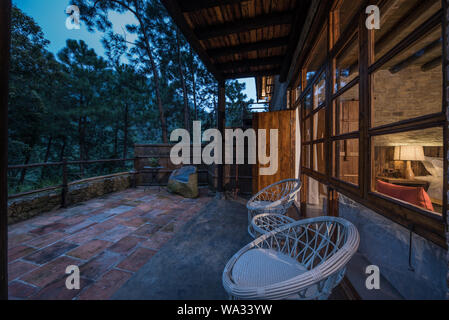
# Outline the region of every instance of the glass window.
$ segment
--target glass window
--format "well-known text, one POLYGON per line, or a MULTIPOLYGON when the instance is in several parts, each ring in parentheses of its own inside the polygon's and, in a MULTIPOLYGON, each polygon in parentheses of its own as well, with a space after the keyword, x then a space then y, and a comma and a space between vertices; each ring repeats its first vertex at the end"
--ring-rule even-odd
POLYGON ((304 98, 304 104, 305 116, 309 115, 312 110, 313 104, 312 93, 311 95, 310 89, 309 91, 304 98))
POLYGON ((322 174, 326 174, 326 169, 325 152, 324 143, 313 144, 313 170, 322 174))
POLYGON ((317 140, 326 138, 325 137, 325 129, 326 131, 325 125, 326 109, 323 108, 314 114, 313 119, 313 140, 317 140))
POLYGON ((300 98, 302 91, 301 74, 302 73, 299 73, 297 82, 296 83, 294 90, 295 100, 293 101, 295 101, 300 98))
POLYGON ((332 36, 334 45, 337 42, 341 35, 346 29, 351 21, 355 16, 359 9, 362 3, 362 1, 347 0, 343 0, 331 13, 331 20, 333 21, 332 36))
POLYGON ((372 124, 374 127, 414 118, 429 114, 442 112, 443 73, 442 70, 442 48, 441 27, 438 26, 405 50, 401 52, 375 72, 372 77, 373 83, 372 124))
POLYGON ((380 58, 405 38, 413 31, 441 9, 441 1, 437 0, 424 1, 422 0, 414 0, 400 1, 399 6, 397 1, 390 1, 385 1, 385 5, 380 8, 381 16, 381 24, 380 29, 374 31, 375 51, 375 60, 380 58))
POLYGON ((333 107, 333 135, 340 135, 348 133, 355 132, 359 130, 359 85, 357 84, 350 89, 334 100, 333 107))
POLYGON ((302 151, 303 153, 302 157, 303 161, 303 164, 302 162, 303 167, 311 169, 310 153, 310 145, 303 145, 302 151))
POLYGON ((334 92, 338 91, 345 86, 359 75, 359 55, 358 36, 352 39, 345 49, 340 53, 336 56, 335 63, 335 83, 334 92))
POLYGON ((302 191, 302 197, 301 201, 306 204, 306 217, 309 218, 317 217, 327 215, 327 199, 328 191, 327 186, 321 183, 314 179, 304 175, 303 177, 304 185, 302 191))
POLYGON ((325 26, 321 32, 315 45, 309 56, 309 61, 305 69, 305 75, 306 85, 309 84, 312 79, 320 70, 325 61, 327 54, 327 27, 325 26))
POLYGON ((303 127, 304 129, 303 138, 304 136, 304 141, 307 142, 311 141, 311 133, 312 135, 311 128, 311 118, 309 118, 303 121, 304 125, 303 127))
POLYGON ((360 184, 359 183, 359 139, 350 139, 346 140, 333 141, 333 158, 334 156, 333 165, 333 176, 337 179, 356 185, 360 184))
POLYGON ((314 109, 318 108, 320 106, 325 102, 326 94, 326 74, 327 73, 323 72, 318 80, 314 85, 313 87, 314 93, 314 109))
POLYGON ((372 190, 413 205, 425 210, 440 214, 442 213, 444 170, 443 128, 437 127, 426 129, 372 137, 373 158, 372 171, 372 190))

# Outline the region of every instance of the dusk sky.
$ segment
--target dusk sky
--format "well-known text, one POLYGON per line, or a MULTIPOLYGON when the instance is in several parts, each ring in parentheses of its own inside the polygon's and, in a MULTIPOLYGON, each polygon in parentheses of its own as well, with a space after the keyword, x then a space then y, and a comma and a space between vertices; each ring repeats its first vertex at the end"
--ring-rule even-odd
MULTIPOLYGON (((67 17, 65 11, 70 1, 66 0, 13 0, 13 3, 36 21, 42 29, 45 35, 46 39, 50 41, 49 50, 55 54, 61 50, 65 45, 67 39, 83 40, 100 55, 104 56, 104 49, 101 43, 103 33, 97 32, 94 33, 88 32, 82 21, 80 30, 68 30, 65 24, 67 17)), ((115 32, 123 34, 125 25, 136 22, 132 14, 120 14, 111 12, 110 16, 115 32)), ((249 98, 256 100, 256 94, 255 83, 253 78, 239 80, 246 83, 246 88, 245 92, 249 98)), ((134 37, 128 33, 127 40, 132 41, 134 37)))

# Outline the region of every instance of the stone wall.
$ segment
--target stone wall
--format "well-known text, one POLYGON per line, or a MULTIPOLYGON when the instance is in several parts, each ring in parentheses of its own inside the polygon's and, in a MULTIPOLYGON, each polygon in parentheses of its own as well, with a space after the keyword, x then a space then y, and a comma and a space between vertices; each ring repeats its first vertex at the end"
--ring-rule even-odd
MULTIPOLYGON (((77 181, 69 184, 69 189, 67 197, 67 204, 70 205, 85 201, 110 193, 124 190, 128 188, 132 185, 132 175, 129 173, 120 173, 116 174, 77 181)), ((39 214, 57 209, 61 207, 61 189, 59 188, 50 191, 42 192, 10 199, 8 202, 8 224, 14 223, 28 219, 39 214)))
POLYGON ((360 239, 359 253, 372 264, 378 266, 383 277, 406 299, 445 299, 447 290, 445 278, 447 273, 446 250, 438 246, 416 234, 412 234, 412 246, 411 263, 409 265, 410 231, 386 218, 340 194, 339 212, 340 216, 352 222, 358 228, 360 239))

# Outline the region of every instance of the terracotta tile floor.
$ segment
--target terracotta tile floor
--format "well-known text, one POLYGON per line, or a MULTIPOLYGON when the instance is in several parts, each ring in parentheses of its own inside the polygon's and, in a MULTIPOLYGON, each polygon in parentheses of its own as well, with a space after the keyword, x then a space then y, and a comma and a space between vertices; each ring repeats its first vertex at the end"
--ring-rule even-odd
POLYGON ((138 188, 112 194, 85 202, 69 208, 43 214, 23 222, 9 226, 8 261, 10 299, 108 299, 164 245, 180 228, 200 211, 212 198, 207 196, 208 189, 200 189, 202 195, 197 199, 185 199, 162 190, 145 190, 138 188), (80 290, 67 290, 65 283, 68 276, 65 271, 69 265, 79 266, 80 272, 80 290))

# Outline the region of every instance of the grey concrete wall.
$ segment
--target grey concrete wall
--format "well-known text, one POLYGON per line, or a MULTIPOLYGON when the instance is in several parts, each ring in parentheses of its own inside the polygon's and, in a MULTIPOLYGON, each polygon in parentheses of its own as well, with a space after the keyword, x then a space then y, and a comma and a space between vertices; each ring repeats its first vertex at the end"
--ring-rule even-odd
POLYGON ((352 222, 359 231, 361 239, 359 251, 369 262, 379 267, 381 273, 405 299, 445 299, 447 290, 446 279, 447 269, 446 250, 415 234, 412 238, 412 262, 413 272, 409 267, 409 242, 410 233, 407 229, 389 220, 369 209, 341 195, 339 209, 340 216, 352 222))

